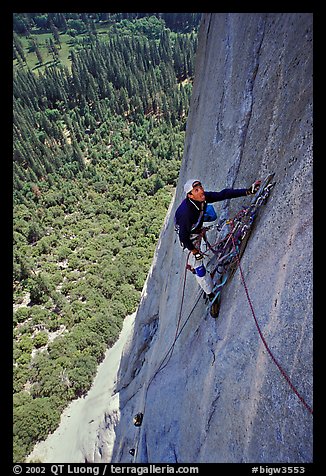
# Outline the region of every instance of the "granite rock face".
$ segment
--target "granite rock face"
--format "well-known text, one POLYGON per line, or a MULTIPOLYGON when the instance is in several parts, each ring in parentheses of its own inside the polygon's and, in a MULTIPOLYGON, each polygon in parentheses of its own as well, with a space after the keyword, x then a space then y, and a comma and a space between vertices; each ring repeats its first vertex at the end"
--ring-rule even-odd
MULTIPOLYGON (((192 101, 187 126, 184 155, 175 197, 167 216, 144 289, 133 329, 121 360, 116 389, 119 395, 119 422, 115 424, 115 440, 111 462, 187 463, 214 462, 239 463, 244 462, 312 462, 312 416, 288 384, 266 350, 256 328, 238 270, 223 290, 220 314, 217 320, 211 319, 201 298, 196 305, 199 288, 193 276, 188 273, 182 302, 187 252, 182 252, 173 224, 174 212, 183 198, 183 185, 188 178, 199 178, 208 190, 220 190, 227 187, 242 188, 274 171, 276 184, 270 197, 257 219, 241 261, 244 275, 259 325, 273 354, 307 403, 312 407, 312 317, 312 191, 312 14, 306 13, 214 13, 203 15, 199 36, 192 101), (133 426, 133 415, 138 412, 144 413, 142 427, 133 426), (182 331, 172 348, 179 318, 182 331), (131 448, 135 449, 134 457, 128 453, 131 448)), ((232 216, 251 199, 246 197, 217 203, 215 208, 219 216, 232 216)))

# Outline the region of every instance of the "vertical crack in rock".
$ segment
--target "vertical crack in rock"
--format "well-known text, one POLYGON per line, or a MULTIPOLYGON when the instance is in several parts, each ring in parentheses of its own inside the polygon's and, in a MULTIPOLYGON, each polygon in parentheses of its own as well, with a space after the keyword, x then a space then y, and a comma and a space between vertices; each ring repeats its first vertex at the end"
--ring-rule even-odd
MULTIPOLYGON (((206 45, 208 45, 209 45, 209 34, 211 26, 212 18, 212 14, 209 14, 207 29, 206 34, 206 45)), ((205 59, 204 61, 206 65, 207 63, 207 61, 206 61, 209 48, 206 46, 205 51, 205 59)))
POLYGON ((227 88, 230 81, 231 73, 231 69, 230 53, 231 47, 230 38, 230 34, 229 15, 227 15, 225 20, 227 25, 226 29, 227 33, 225 41, 226 43, 225 50, 224 71, 224 75, 222 93, 217 120, 216 127, 216 131, 213 143, 216 147, 223 138, 223 132, 222 119, 225 113, 226 106, 225 101, 225 97, 227 88))
MULTIPOLYGON (((240 118, 238 132, 238 143, 232 164, 228 171, 226 179, 226 186, 232 188, 235 186, 235 182, 239 171, 248 132, 254 101, 254 96, 253 94, 255 82, 259 66, 259 62, 260 52, 264 37, 265 30, 266 16, 260 18, 257 28, 257 32, 253 47, 252 61, 248 69, 248 76, 245 85, 240 112, 240 118)), ((220 220, 223 221, 229 216, 229 200, 226 200, 222 205, 221 209, 220 220)), ((227 51, 225 64, 228 65, 229 61, 228 60, 232 43, 231 32, 231 28, 228 21, 227 51)), ((222 98, 224 104, 224 99, 225 91, 230 81, 231 72, 231 68, 229 65, 226 69, 222 98)), ((220 120, 218 120, 217 127, 218 129, 220 120)))
POLYGON ((213 417, 216 410, 216 405, 218 398, 219 400, 220 394, 219 392, 216 397, 213 401, 211 407, 207 422, 206 427, 206 432, 208 432, 210 427, 211 421, 213 417))
POLYGON ((266 19, 264 15, 260 20, 257 28, 257 32, 253 48, 252 62, 249 66, 248 76, 243 95, 243 100, 240 113, 241 117, 240 121, 238 138, 239 138, 237 151, 232 165, 229 170, 227 179, 228 183, 230 180, 230 186, 233 187, 239 170, 245 145, 253 107, 254 99, 253 93, 255 81, 258 72, 260 52, 264 36, 266 19))

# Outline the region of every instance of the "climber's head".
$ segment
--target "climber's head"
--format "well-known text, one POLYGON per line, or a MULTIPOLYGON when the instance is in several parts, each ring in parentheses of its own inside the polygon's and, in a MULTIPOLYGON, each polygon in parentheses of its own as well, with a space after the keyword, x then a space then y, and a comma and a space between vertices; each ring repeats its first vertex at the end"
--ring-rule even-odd
POLYGON ((202 185, 200 181, 196 179, 189 179, 184 186, 184 190, 186 194, 187 197, 191 198, 196 201, 202 202, 205 201, 205 193, 202 185))

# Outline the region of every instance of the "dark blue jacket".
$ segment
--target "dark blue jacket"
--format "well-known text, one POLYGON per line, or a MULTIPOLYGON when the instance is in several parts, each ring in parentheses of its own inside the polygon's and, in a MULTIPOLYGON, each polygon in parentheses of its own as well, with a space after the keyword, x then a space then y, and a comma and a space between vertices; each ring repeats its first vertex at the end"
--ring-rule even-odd
POLYGON ((189 236, 194 233, 199 232, 202 227, 204 219, 204 213, 201 213, 201 208, 203 205, 203 212, 205 212, 208 203, 211 203, 237 197, 246 196, 247 192, 247 189, 224 189, 219 192, 205 192, 205 202, 201 203, 188 198, 184 199, 178 208, 175 213, 175 222, 177 231, 178 231, 180 242, 184 247, 190 250, 194 250, 194 245, 189 236))

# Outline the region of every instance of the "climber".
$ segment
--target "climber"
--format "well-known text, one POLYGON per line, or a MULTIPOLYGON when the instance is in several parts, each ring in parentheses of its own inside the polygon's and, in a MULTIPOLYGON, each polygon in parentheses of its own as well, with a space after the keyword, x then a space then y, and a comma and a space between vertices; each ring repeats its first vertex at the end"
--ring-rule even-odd
POLYGON ((181 245, 191 251, 190 257, 192 262, 189 266, 194 269, 197 281, 212 303, 211 313, 214 318, 218 310, 219 303, 217 299, 214 301, 215 295, 213 291, 214 285, 211 275, 207 273, 203 261, 203 254, 201 250, 202 235, 202 228, 207 204, 228 199, 240 197, 254 194, 258 191, 261 181, 257 180, 248 188, 238 189, 227 188, 219 192, 205 191, 199 179, 189 179, 184 186, 184 190, 186 197, 179 206, 175 213, 175 223, 181 245))

